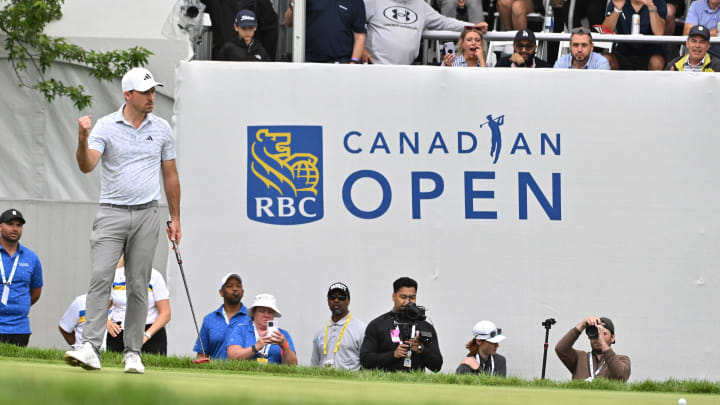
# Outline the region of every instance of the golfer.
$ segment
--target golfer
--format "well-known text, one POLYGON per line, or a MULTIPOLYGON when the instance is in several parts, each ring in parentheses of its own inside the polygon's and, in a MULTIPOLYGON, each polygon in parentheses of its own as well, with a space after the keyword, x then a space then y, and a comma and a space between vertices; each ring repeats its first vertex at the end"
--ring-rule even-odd
POLYGON ((180 215, 180 186, 175 160, 176 154, 172 130, 167 122, 153 114, 156 86, 161 86, 147 69, 133 68, 122 77, 122 89, 125 102, 119 110, 100 119, 90 133, 92 122, 90 115, 78 118, 79 136, 76 158, 82 173, 90 173, 102 158, 102 175, 100 207, 94 220, 90 241, 91 247, 91 271, 86 303, 86 322, 83 333, 84 344, 78 349, 66 352, 65 359, 69 364, 91 370, 101 369, 98 349, 105 333, 110 292, 117 264, 123 253, 126 259, 125 270, 127 293, 127 306, 124 325, 124 351, 125 373, 145 373, 140 354, 143 343, 145 322, 147 315, 147 297, 153 259, 162 222, 157 202, 161 198, 160 178, 162 174, 171 220, 168 232, 169 240, 179 243, 181 238, 180 215))

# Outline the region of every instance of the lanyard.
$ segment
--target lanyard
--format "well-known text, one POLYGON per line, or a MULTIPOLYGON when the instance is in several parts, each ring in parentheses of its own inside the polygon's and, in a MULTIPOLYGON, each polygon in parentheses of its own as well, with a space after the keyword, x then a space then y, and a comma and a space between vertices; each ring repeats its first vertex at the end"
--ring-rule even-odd
MULTIPOLYGON (((230 323, 226 312, 223 306, 222 312, 224 319, 226 323, 226 325, 230 325, 228 324, 230 323)), ((257 337, 257 334, 256 335, 257 337)))
MULTIPOLYGON (((268 357, 269 347, 270 349, 271 344, 266 344, 258 353, 261 357, 266 358, 268 357)), ((253 321, 253 327, 254 335, 257 342, 260 338, 257 329, 253 321)))
MULTIPOLYGON (((339 336, 333 353, 336 354, 339 348, 340 344, 345 332, 348 325, 353 315, 349 314, 348 318, 345 323, 339 336)), ((332 321, 332 320, 327 323, 325 330, 324 337, 323 350, 323 354, 327 356, 327 339, 328 329, 332 321)))
POLYGON ((6 279, 4 265, 2 259, 0 255, 0 273, 2 277, 2 280, 3 284, 11 285, 15 274, 19 259, 20 255, 20 252, 16 252, 17 255, 15 260, 10 274, 9 279, 6 279))
POLYGON ((606 363, 605 361, 601 362, 597 370, 593 371, 593 359, 592 352, 589 352, 588 355, 589 368, 590 372, 590 376, 587 381, 592 381, 600 372, 605 365, 606 363))
MULTIPOLYGON (((493 376, 495 367, 494 366, 494 356, 492 355, 490 355, 490 361, 491 365, 490 376, 493 376)), ((476 360, 478 363, 479 366, 480 364, 480 359, 481 361, 479 354, 476 354, 476 360)))

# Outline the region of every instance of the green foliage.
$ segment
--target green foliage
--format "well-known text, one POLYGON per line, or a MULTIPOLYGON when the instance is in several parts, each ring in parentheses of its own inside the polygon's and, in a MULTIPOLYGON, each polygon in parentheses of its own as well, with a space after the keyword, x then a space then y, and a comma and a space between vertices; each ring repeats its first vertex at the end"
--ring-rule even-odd
POLYGON ((79 46, 68 43, 62 38, 52 38, 42 33, 48 23, 62 16, 61 8, 65 0, 10 0, 3 2, 5 8, 0 10, 0 31, 6 36, 4 45, 8 53, 8 59, 14 68, 20 86, 31 88, 41 92, 48 102, 53 102, 56 97, 69 97, 77 109, 81 110, 91 105, 91 96, 85 93, 83 85, 72 86, 52 78, 46 78, 46 73, 53 63, 59 61, 84 65, 89 68, 91 76, 101 81, 110 81, 121 76, 132 67, 145 65, 152 52, 141 47, 105 52, 87 50, 79 46), (36 83, 27 83, 20 72, 28 70, 29 65, 40 78, 36 83))

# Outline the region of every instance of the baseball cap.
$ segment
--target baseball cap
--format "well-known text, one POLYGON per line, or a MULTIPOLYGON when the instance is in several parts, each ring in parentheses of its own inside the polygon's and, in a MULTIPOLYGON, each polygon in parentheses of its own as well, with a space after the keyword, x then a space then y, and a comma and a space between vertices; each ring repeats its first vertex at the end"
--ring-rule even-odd
POLYGON ((688 37, 689 38, 696 35, 701 36, 707 40, 711 39, 710 38, 710 31, 705 26, 701 25, 694 25, 689 32, 688 37))
POLYGON ((475 324, 473 328, 473 338, 475 339, 484 340, 491 343, 498 343, 506 339, 506 336, 501 335, 501 329, 498 329, 494 323, 488 320, 484 320, 475 324))
POLYGON ((122 92, 136 90, 142 92, 146 91, 156 86, 164 86, 163 84, 155 81, 150 71, 144 68, 137 67, 128 71, 122 78, 122 92))
POLYGON ((220 289, 222 289, 224 285, 228 280, 228 279, 232 277, 237 279, 242 285, 242 279, 240 275, 236 273, 228 273, 222 277, 220 285, 220 289))
POLYGON ((609 330, 612 335, 613 333, 614 335, 615 331, 614 325, 611 319, 606 317, 600 317, 600 320, 604 323, 604 327, 609 330))
POLYGON ((252 318, 254 315, 254 308, 259 307, 266 307, 272 309, 275 313, 275 318, 280 318, 281 314, 277 308, 276 299, 273 295, 265 293, 256 295, 254 300, 252 304, 248 309, 248 315, 252 318))
POLYGON ((26 222, 21 212, 18 210, 12 208, 3 212, 0 216, 0 223, 6 223, 13 219, 18 219, 23 225, 26 222))
POLYGON ((349 289, 345 284, 340 282, 335 282, 337 283, 334 283, 329 287, 327 295, 330 296, 331 293, 336 290, 340 291, 344 294, 349 298, 350 296, 349 289))
POLYGON ((235 19, 235 24, 239 27, 257 27, 257 20, 256 16, 254 12, 248 9, 243 9, 238 12, 235 19))
POLYGON ((518 31, 517 32, 513 41, 516 42, 523 40, 526 40, 534 42, 536 41, 536 38, 532 30, 527 29, 523 29, 518 31))

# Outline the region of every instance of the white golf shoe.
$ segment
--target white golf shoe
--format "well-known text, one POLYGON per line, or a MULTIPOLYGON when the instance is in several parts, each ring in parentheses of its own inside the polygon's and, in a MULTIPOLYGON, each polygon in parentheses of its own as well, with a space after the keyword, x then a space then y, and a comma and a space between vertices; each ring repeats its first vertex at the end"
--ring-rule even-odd
POLYGON ((65 352, 64 359, 66 363, 72 366, 78 366, 88 370, 101 370, 101 364, 98 355, 93 347, 89 342, 85 342, 81 347, 76 350, 65 352))
POLYGON ((124 353, 125 373, 143 374, 145 369, 142 363, 140 355, 135 352, 129 351, 124 353))

